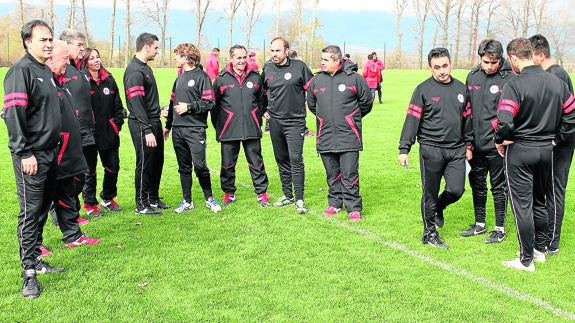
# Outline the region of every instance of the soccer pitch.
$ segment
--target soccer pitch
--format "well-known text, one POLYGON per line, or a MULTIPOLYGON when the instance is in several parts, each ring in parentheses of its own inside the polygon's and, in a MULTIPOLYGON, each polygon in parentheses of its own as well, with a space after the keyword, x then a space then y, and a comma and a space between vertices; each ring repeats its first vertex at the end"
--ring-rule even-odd
MULTIPOLYGON (((574 179, 568 186, 561 253, 551 257, 533 273, 514 271, 501 265, 501 261, 513 259, 519 247, 512 213, 508 212, 506 225, 507 239, 499 244, 483 244, 484 235, 464 239, 458 234, 474 222, 471 193, 468 185, 463 198, 445 211, 445 226, 438 231, 451 249, 445 250, 421 244, 422 224, 420 210, 421 189, 417 144, 412 151, 409 172, 397 163, 399 136, 411 94, 415 86, 430 75, 429 71, 385 70, 382 104, 377 104, 363 120, 364 150, 360 155, 360 184, 364 207, 361 222, 350 223, 344 211, 331 218, 321 216, 328 203, 324 169, 315 148, 315 137, 307 137, 304 149, 307 215, 298 215, 293 207, 261 208, 257 204, 246 162, 241 151, 237 167, 237 201, 216 214, 205 208, 197 179, 193 176, 194 211, 181 214, 166 210, 161 217, 134 215, 134 151, 127 126, 121 132, 121 165, 118 200, 124 211, 89 219, 91 223, 82 227, 86 234, 103 239, 99 245, 66 248, 56 227, 46 224, 43 243, 54 252, 46 258, 49 263, 66 268, 66 272, 39 276, 42 294, 37 300, 24 299, 20 294, 21 282, 16 232, 18 203, 5 125, 0 132, 0 186, 0 260, 0 322, 157 321, 235 321, 445 322, 555 322, 575 320, 574 227, 574 179)), ((167 204, 175 207, 181 199, 179 176, 170 137, 166 144, 164 169, 160 193, 167 204)), ((214 194, 220 203, 222 194, 219 183, 220 152, 211 123, 208 132, 208 164, 211 169, 214 194)), ((262 140, 264 159, 270 182, 268 193, 272 202, 282 194, 268 134, 262 140)), ((162 105, 167 104, 176 74, 175 69, 155 69, 162 105)), ((489 231, 494 227, 493 204, 489 197, 487 223, 489 231)), ((111 69, 121 88, 123 69, 111 69)), ((453 75, 464 82, 468 71, 458 70, 453 75)), ((310 130, 316 132, 315 122, 310 112, 307 122, 310 130)), ((2 81, 7 69, 0 68, 2 81)))

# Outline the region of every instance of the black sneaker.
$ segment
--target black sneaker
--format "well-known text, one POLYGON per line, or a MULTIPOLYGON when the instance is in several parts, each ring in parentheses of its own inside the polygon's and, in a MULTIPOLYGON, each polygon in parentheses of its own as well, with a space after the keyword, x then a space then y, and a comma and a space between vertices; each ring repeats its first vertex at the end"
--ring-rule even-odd
POLYGON ((442 241, 437 233, 435 233, 425 237, 423 239, 423 243, 425 244, 429 244, 433 246, 449 250, 449 246, 442 241))
POLYGON ((42 260, 36 265, 36 274, 46 274, 58 272, 63 272, 66 270, 63 268, 53 267, 48 263, 42 260))
POLYGON ((493 231, 492 231, 489 237, 487 237, 484 241, 484 243, 499 243, 503 241, 506 237, 506 233, 501 231, 495 230, 493 231))
POLYGON ((171 207, 159 199, 155 201, 150 203, 150 206, 154 207, 152 208, 166 209, 170 209, 171 207))
POLYGON ((148 207, 137 208, 136 207, 135 212, 136 214, 147 215, 158 215, 156 216, 162 215, 162 212, 151 206, 146 206, 148 207))
POLYGON ((40 288, 39 283, 37 279, 35 271, 32 269, 24 271, 22 275, 23 279, 22 292, 22 296, 28 298, 38 298, 40 295, 40 288))
POLYGON ((546 250, 546 254, 550 256, 557 255, 559 253, 559 249, 558 248, 556 249, 552 249, 549 247, 547 247, 546 250))
POLYGON ((435 214, 435 224, 439 227, 443 227, 444 223, 444 219, 443 210, 437 210, 435 214))
POLYGON ((487 230, 485 226, 480 226, 476 224, 472 224, 469 229, 461 232, 460 235, 464 237, 470 237, 476 235, 483 234, 487 232, 487 230))

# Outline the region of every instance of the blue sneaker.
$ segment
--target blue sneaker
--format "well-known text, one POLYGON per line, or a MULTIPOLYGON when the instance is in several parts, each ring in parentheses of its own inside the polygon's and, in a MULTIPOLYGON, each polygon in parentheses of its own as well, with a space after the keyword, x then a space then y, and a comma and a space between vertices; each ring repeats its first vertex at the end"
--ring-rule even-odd
POLYGON ((206 202, 206 207, 210 209, 211 211, 215 213, 223 211, 220 205, 218 203, 213 197, 209 197, 205 202, 206 202))
POLYGON ((188 202, 184 199, 183 199, 177 208, 174 209, 174 212, 179 214, 184 212, 193 210, 194 208, 194 206, 193 201, 189 202, 188 202))

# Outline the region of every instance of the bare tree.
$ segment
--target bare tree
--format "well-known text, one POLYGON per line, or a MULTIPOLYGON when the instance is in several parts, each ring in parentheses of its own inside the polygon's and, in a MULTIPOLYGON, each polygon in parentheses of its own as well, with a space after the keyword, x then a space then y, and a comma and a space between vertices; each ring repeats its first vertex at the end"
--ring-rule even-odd
POLYGON ((396 0, 396 8, 395 6, 396 14, 396 29, 398 40, 397 48, 396 53, 396 59, 395 68, 401 68, 402 48, 402 40, 403 34, 401 30, 401 20, 404 12, 408 5, 408 0, 396 0))
POLYGON ((521 25, 521 12, 515 8, 508 2, 503 2, 502 5, 501 15, 500 18, 502 18, 504 26, 503 25, 502 31, 507 37, 512 38, 517 38, 519 34, 519 30, 521 25))
POLYGON ((169 5, 171 0, 150 0, 142 3, 140 8, 142 14, 153 22, 157 24, 160 30, 160 67, 165 67, 166 59, 165 51, 166 49, 166 32, 167 26, 169 5))
POLYGON ((475 55, 475 51, 477 47, 477 38, 479 25, 480 15, 482 7, 486 4, 485 1, 479 0, 473 0, 471 7, 471 15, 470 32, 469 36, 470 40, 469 47, 469 59, 472 65, 475 66, 475 60, 477 56, 475 55))
POLYGON ((310 33, 310 37, 309 37, 312 43, 312 48, 310 58, 308 61, 308 64, 311 63, 313 64, 314 60, 314 54, 316 51, 314 46, 315 44, 316 33, 316 29, 319 23, 317 19, 317 9, 320 0, 314 0, 314 5, 312 15, 311 29, 310 33))
POLYGON ((83 32, 85 36, 85 46, 88 47, 89 45, 89 40, 87 26, 87 20, 85 6, 85 0, 82 0, 81 7, 82 5, 82 14, 83 28, 83 32))
POLYGON ((116 10, 117 0, 113 0, 112 13, 110 25, 110 46, 109 57, 108 61, 111 65, 113 60, 113 55, 115 39, 115 24, 116 10))
POLYGON ((440 29, 442 30, 443 36, 442 46, 447 48, 449 43, 449 23, 451 12, 455 5, 457 0, 434 0, 433 5, 431 10, 440 29))
POLYGON ((68 28, 74 28, 75 20, 76 1, 74 0, 70 0, 70 10, 68 24, 68 28))
POLYGON ((295 21, 297 25, 297 39, 296 37, 297 42, 297 46, 301 49, 302 45, 302 28, 303 20, 302 22, 303 10, 303 0, 294 0, 295 2, 295 21))
POLYGON ((278 36, 279 34, 279 29, 281 20, 280 9, 281 4, 281 0, 275 0, 275 7, 276 11, 275 18, 275 28, 274 37, 278 36))
POLYGON ((212 0, 191 0, 195 7, 194 11, 196 14, 196 47, 200 48, 201 31, 207 15, 208 10, 212 0))
POLYGON ((419 68, 422 69, 423 67, 423 48, 425 29, 425 25, 427 21, 427 18, 431 8, 431 0, 414 0, 414 6, 416 11, 417 21, 418 42, 419 40, 418 46, 419 68))
POLYGON ((49 21, 50 25, 54 30, 55 26, 55 15, 54 0, 50 0, 49 3, 49 21))
POLYGON ((125 29, 126 33, 125 38, 126 38, 125 43, 125 45, 124 65, 127 65, 130 59, 130 43, 131 45, 130 32, 131 19, 130 10, 130 0, 126 0, 126 8, 125 29))
POLYGON ((536 34, 539 34, 541 30, 545 18, 544 14, 544 10, 546 6, 547 1, 543 0, 533 0, 531 4, 532 5, 532 9, 534 19, 535 31, 536 34))
POLYGON ((491 26, 495 12, 499 7, 500 9, 500 0, 489 0, 487 3, 487 10, 486 31, 486 38, 490 38, 494 37, 491 35, 495 34, 493 30, 492 31, 491 26))
POLYGON ((458 0, 456 10, 456 26, 455 46, 453 54, 453 66, 458 69, 459 65, 460 52, 461 36, 462 38, 461 32, 463 21, 463 17, 462 13, 467 0, 458 0))
POLYGON ((521 32, 522 37, 527 37, 530 24, 531 9, 533 0, 523 0, 522 6, 521 9, 521 18, 522 34, 521 32))
POLYGON ((230 0, 228 7, 225 10, 229 24, 228 37, 228 48, 232 48, 233 28, 233 21, 236 13, 240 6, 241 6, 242 2, 241 0, 230 0))
POLYGON ((24 26, 24 7, 23 0, 19 0, 18 2, 19 8, 19 15, 20 25, 23 26, 24 26))
POLYGON ((250 49, 251 40, 251 36, 252 30, 255 25, 259 19, 260 13, 261 15, 261 10, 256 8, 261 7, 261 0, 245 0, 245 4, 247 20, 246 27, 246 48, 250 49))

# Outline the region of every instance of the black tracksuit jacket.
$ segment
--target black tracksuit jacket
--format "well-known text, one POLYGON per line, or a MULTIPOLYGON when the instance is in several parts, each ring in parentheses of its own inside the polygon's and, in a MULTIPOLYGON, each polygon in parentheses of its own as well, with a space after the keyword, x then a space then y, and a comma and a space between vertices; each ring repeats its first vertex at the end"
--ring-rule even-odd
POLYGON ((309 110, 316 116, 317 130, 316 146, 318 153, 359 151, 363 150, 362 137, 362 127, 361 118, 371 111, 373 104, 373 98, 366 81, 357 71, 357 64, 344 61, 342 66, 333 76, 325 72, 318 72, 309 83, 307 89, 307 101, 309 110))
POLYGON ((79 122, 82 143, 82 147, 90 146, 95 144, 94 133, 95 129, 94 120, 94 116, 90 94, 91 89, 88 76, 84 73, 80 71, 73 65, 69 64, 62 79, 62 87, 68 89, 72 97, 71 102, 79 122))
POLYGON ((97 82, 90 77, 91 92, 90 90, 92 106, 94 111, 95 125, 95 139, 97 150, 105 150, 119 148, 120 142, 119 133, 124 122, 124 110, 120 96, 119 90, 116 82, 112 75, 102 67, 99 72, 101 81, 97 82))
POLYGON ((230 63, 226 68, 222 70, 214 81, 214 88, 216 100, 216 104, 214 109, 211 113, 213 123, 216 130, 216 139, 219 141, 234 141, 241 140, 258 139, 262 137, 261 124, 262 117, 265 111, 263 82, 261 76, 254 70, 248 67, 242 77, 236 76, 230 63))
POLYGON ((55 84, 52 71, 45 65, 40 63, 27 53, 26 55, 12 66, 6 74, 4 82, 4 116, 9 138, 8 143, 11 153, 16 154, 23 158, 31 157, 35 151, 55 149, 60 140, 61 123, 60 110, 60 102, 56 93, 55 84))
POLYGON ((160 115, 159 95, 156 82, 151 68, 134 56, 126 68, 123 81, 125 89, 126 103, 130 113, 128 118, 137 121, 144 136, 152 133, 152 127, 151 120, 159 121, 160 115))
POLYGON ((471 105, 471 125, 473 137, 472 146, 473 150, 482 152, 496 149, 493 140, 493 136, 497 123, 497 108, 498 104, 504 84, 516 75, 513 71, 508 61, 502 58, 502 64, 498 72, 488 75, 478 66, 471 70, 467 77, 466 84, 468 92, 469 101, 471 105))
POLYGON ((450 83, 441 83, 431 77, 416 87, 412 96, 401 135, 399 149, 401 154, 408 154, 416 138, 419 143, 442 148, 456 148, 465 145, 471 147, 471 134, 469 121, 470 105, 466 99, 466 88, 463 83, 453 78, 450 83))

